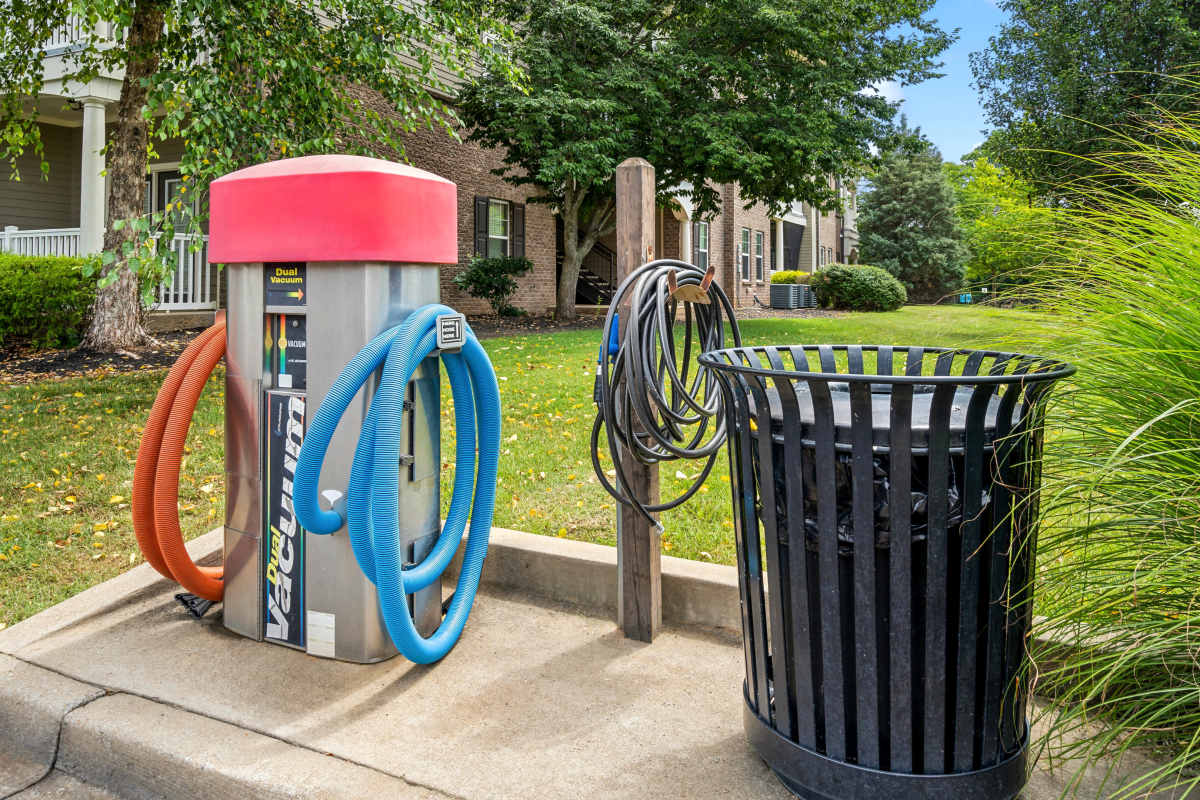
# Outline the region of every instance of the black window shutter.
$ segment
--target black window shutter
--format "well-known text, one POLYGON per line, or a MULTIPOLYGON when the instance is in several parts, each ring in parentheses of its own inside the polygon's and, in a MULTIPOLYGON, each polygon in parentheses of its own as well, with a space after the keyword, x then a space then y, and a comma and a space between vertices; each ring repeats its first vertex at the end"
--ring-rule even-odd
POLYGON ((511 203, 511 256, 521 258, 525 256, 525 204, 511 203))
POLYGON ((699 234, 700 228, 698 222, 691 222, 692 232, 691 237, 692 251, 690 255, 690 260, 693 265, 697 264, 699 260, 699 234))
POLYGON ((488 224, 488 198, 484 196, 476 196, 474 206, 474 251, 477 256, 487 256, 488 224))

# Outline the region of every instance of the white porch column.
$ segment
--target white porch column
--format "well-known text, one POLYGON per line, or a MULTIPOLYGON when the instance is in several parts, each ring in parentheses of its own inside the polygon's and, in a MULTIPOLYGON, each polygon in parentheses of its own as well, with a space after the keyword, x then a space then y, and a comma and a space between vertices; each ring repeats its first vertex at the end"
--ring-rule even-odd
POLYGON ((781 270, 785 269, 784 260, 783 223, 782 219, 776 219, 771 221, 774 228, 775 249, 774 258, 775 270, 781 270))
POLYGON ((688 263, 692 263, 692 250, 691 231, 692 223, 690 219, 687 218, 680 220, 680 260, 688 263))
POLYGON ((820 259, 819 255, 821 212, 814 206, 810 206, 811 219, 810 256, 811 271, 816 273, 820 268, 820 259))
POLYGON ((79 255, 85 255, 100 252, 103 246, 105 214, 105 158, 102 151, 105 144, 105 103, 95 98, 82 99, 83 114, 80 204, 80 228, 79 255))

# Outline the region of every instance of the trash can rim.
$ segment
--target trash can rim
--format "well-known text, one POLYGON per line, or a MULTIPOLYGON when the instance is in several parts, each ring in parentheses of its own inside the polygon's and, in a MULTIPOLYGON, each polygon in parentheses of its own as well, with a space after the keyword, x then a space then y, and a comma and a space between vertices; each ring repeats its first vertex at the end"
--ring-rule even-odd
POLYGON ((697 360, 704 366, 721 371, 755 375, 771 378, 783 378, 837 382, 908 385, 999 385, 1036 383, 1059 380, 1071 376, 1077 371, 1075 365, 1052 357, 997 350, 979 350, 967 348, 921 347, 910 345, 887 345, 823 344, 819 345, 757 345, 727 348, 702 353, 697 360), (921 375, 805 371, 752 366, 734 361, 735 354, 761 352, 771 349, 785 351, 796 347, 813 353, 824 347, 836 352, 854 350, 876 352, 885 347, 902 352, 919 349, 927 353, 939 355, 946 353, 967 356, 978 353, 985 357, 1007 356, 1012 359, 1030 360, 1033 364, 1047 368, 1005 374, 945 375, 921 375))

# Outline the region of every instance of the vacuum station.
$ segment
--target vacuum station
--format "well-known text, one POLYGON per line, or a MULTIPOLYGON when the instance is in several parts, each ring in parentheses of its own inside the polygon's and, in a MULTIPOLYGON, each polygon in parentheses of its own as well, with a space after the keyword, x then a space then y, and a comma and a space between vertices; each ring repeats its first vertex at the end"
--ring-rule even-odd
POLYGON ((229 311, 185 350, 160 389, 139 449, 132 494, 135 531, 146 561, 187 590, 178 596, 197 616, 223 601, 225 627, 242 635, 331 658, 368 664, 400 653, 421 664, 438 660, 454 646, 469 615, 485 557, 492 520, 500 436, 500 397, 492 366, 462 315, 440 304, 439 266, 457 263, 457 195, 454 183, 409 166, 357 156, 333 155, 288 159, 252 166, 212 182, 209 259, 226 266, 229 311), (226 361, 225 396, 226 507, 223 566, 199 567, 187 557, 176 508, 184 442, 197 399, 220 358, 226 361), (445 525, 440 518, 440 366, 445 365, 456 412, 456 477, 445 525), (441 580, 470 525, 457 587, 448 596, 441 580))
MULTIPOLYGON (((815 800, 897 797, 1012 800, 1023 786, 1028 745, 1026 652, 1046 401, 1054 384, 1074 372, 1072 365, 1028 354, 935 347, 832 345, 744 346, 732 305, 709 269, 665 258, 636 268, 619 286, 604 324, 593 396, 597 409, 589 447, 596 477, 611 495, 661 530, 655 515, 685 503, 709 476, 723 448, 728 455, 745 658, 744 721, 749 742, 793 794, 815 800), (677 460, 703 461, 697 475, 672 500, 640 495, 627 470, 677 460), (603 446, 611 456, 612 479, 599 458, 603 446)), ((355 156, 315 156, 254 165, 212 183, 210 258, 228 269, 228 312, 186 349, 159 391, 139 449, 133 488, 134 529, 148 563, 186 588, 178 597, 198 616, 223 601, 225 626, 240 634, 330 658, 367 663, 401 654, 418 663, 436 662, 454 646, 470 613, 488 545, 495 498, 501 422, 498 384, 490 362, 461 314, 439 304, 439 266, 458 262, 456 188, 451 182, 411 167, 355 156), (226 360, 226 511, 223 566, 199 567, 188 556, 178 525, 178 485, 186 435, 198 397, 221 357, 226 360), (440 520, 440 372, 445 367, 456 414, 456 472, 448 515, 440 520), (448 594, 441 578, 467 536, 457 587, 448 594)))

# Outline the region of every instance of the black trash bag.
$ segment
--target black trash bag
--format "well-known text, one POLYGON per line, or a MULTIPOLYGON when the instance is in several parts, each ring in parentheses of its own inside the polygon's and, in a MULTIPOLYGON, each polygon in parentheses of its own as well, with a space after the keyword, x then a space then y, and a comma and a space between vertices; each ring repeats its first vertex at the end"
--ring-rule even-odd
MULTIPOLYGON (((837 453, 835 460, 835 481, 837 501, 836 528, 840 553, 851 554, 854 545, 853 510, 852 457, 850 453, 837 453)), ((873 456, 873 507, 877 549, 890 547, 891 531, 890 484, 890 460, 886 452, 873 456)), ((925 540, 928 524, 928 493, 929 458, 925 455, 913 455, 911 472, 910 513, 911 542, 925 540)), ((804 457, 800 466, 803 486, 806 547, 810 550, 817 551, 819 543, 817 485, 814 458, 804 457)), ((957 531, 963 520, 962 485, 963 467, 961 454, 951 454, 948 459, 947 522, 952 534, 957 531)), ((786 531, 788 522, 786 474, 788 467, 783 460, 783 448, 777 445, 773 448, 776 518, 778 531, 786 531)), ((760 475, 757 441, 752 447, 755 477, 760 475)), ((982 507, 986 508, 990 498, 986 491, 982 496, 982 507)))

